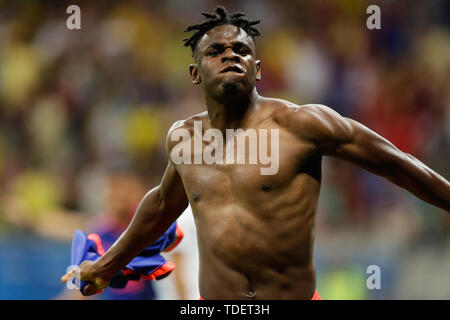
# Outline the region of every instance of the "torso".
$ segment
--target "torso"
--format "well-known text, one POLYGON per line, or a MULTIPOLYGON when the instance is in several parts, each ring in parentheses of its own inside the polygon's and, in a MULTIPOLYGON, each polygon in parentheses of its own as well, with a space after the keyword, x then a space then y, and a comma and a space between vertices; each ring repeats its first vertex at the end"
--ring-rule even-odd
MULTIPOLYGON (((259 164, 177 164, 176 168, 183 182, 196 222, 200 261, 200 295, 206 299, 311 299, 315 290, 315 271, 313 259, 314 229, 314 222, 320 188, 321 170, 321 156, 313 143, 299 137, 298 130, 294 134, 284 120, 292 108, 283 101, 265 98, 261 103, 262 111, 253 129, 279 130, 279 169, 275 175, 261 175, 261 167, 269 166, 259 164)), ((193 132, 193 121, 202 121, 203 129, 210 128, 207 114, 203 113, 184 121, 183 127, 193 132)), ((203 148, 208 145, 204 141, 203 148)))

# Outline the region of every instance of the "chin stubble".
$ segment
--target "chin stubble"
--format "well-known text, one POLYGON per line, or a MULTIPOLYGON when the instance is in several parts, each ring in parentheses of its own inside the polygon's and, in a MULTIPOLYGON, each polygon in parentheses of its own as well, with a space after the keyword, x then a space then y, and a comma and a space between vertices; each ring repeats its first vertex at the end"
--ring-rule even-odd
POLYGON ((228 82, 223 83, 222 87, 225 94, 235 93, 238 92, 238 85, 234 82, 230 82, 226 81, 228 82))

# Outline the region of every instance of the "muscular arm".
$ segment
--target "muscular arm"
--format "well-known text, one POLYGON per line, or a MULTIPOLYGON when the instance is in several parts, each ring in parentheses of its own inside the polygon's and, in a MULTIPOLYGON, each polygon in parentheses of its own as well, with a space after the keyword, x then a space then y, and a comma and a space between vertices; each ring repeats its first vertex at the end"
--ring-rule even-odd
MULTIPOLYGON (((304 107, 301 122, 307 121, 308 136, 324 155, 329 155, 346 160, 382 177, 386 178, 395 184, 409 191, 421 199, 450 212, 450 183, 443 177, 412 156, 400 150, 387 140, 358 122, 341 116, 330 108, 318 105, 309 105, 304 107)), ((296 113, 301 114, 302 107, 296 113)))
POLYGON ((170 162, 165 172, 160 185, 154 188, 145 195, 128 227, 113 245, 98 261, 99 273, 106 275, 110 277, 120 270, 144 249, 159 238, 179 216, 187 206, 188 202, 181 179, 173 165, 170 162))
MULTIPOLYGON (((188 206, 188 202, 182 181, 176 169, 169 159, 169 163, 164 174, 160 185, 154 188, 145 195, 134 215, 128 227, 105 254, 98 261, 84 261, 80 266, 80 280, 90 282, 84 289, 84 293, 88 295, 93 294, 106 287, 113 276, 124 267, 136 256, 160 237, 188 206)), ((75 274, 73 270, 63 276, 61 280, 66 282, 75 274)), ((170 154, 170 145, 168 144, 168 153, 170 154)))

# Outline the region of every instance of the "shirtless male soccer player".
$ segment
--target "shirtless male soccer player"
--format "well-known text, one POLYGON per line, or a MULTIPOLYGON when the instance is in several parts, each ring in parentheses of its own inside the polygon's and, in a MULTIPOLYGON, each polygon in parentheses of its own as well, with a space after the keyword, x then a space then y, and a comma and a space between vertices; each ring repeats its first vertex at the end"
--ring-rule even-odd
MULTIPOLYGON (((258 23, 246 20, 242 14, 228 15, 223 8, 218 7, 215 14, 204 14, 208 19, 202 24, 188 27, 185 31, 198 30, 184 45, 191 46, 195 61, 189 68, 193 83, 202 85, 207 111, 175 123, 169 131, 167 141, 168 155, 178 142, 171 139, 173 132, 180 128, 187 129, 193 137, 194 121, 201 121, 203 130, 215 127, 225 135, 226 129, 279 129, 279 171, 273 175, 260 175, 260 165, 232 164, 174 164, 169 155, 169 163, 160 184, 146 194, 128 227, 112 247, 98 261, 84 261, 80 267, 80 279, 90 282, 84 291, 91 295, 107 286, 112 276, 161 235, 179 216, 190 202, 196 223, 200 261, 199 280, 200 296, 206 299, 312 299, 316 289, 315 270, 313 259, 314 223, 321 181, 321 159, 324 154, 346 160, 387 179, 424 200, 450 212, 450 182, 410 155, 402 152, 388 141, 356 121, 343 117, 328 107, 321 105, 298 106, 290 102, 259 96, 254 83, 261 78, 260 60, 256 60, 254 37, 260 33, 252 26, 258 23)), ((64 283, 72 276, 73 272, 63 276, 64 283)))

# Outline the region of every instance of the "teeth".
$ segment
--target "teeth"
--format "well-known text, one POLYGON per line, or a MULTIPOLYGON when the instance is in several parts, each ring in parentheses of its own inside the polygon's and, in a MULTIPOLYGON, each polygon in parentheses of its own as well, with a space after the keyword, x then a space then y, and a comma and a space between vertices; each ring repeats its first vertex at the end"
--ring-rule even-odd
POLYGON ((223 72, 231 71, 235 71, 236 72, 241 73, 241 70, 239 68, 235 67, 228 67, 230 68, 226 68, 223 72))

